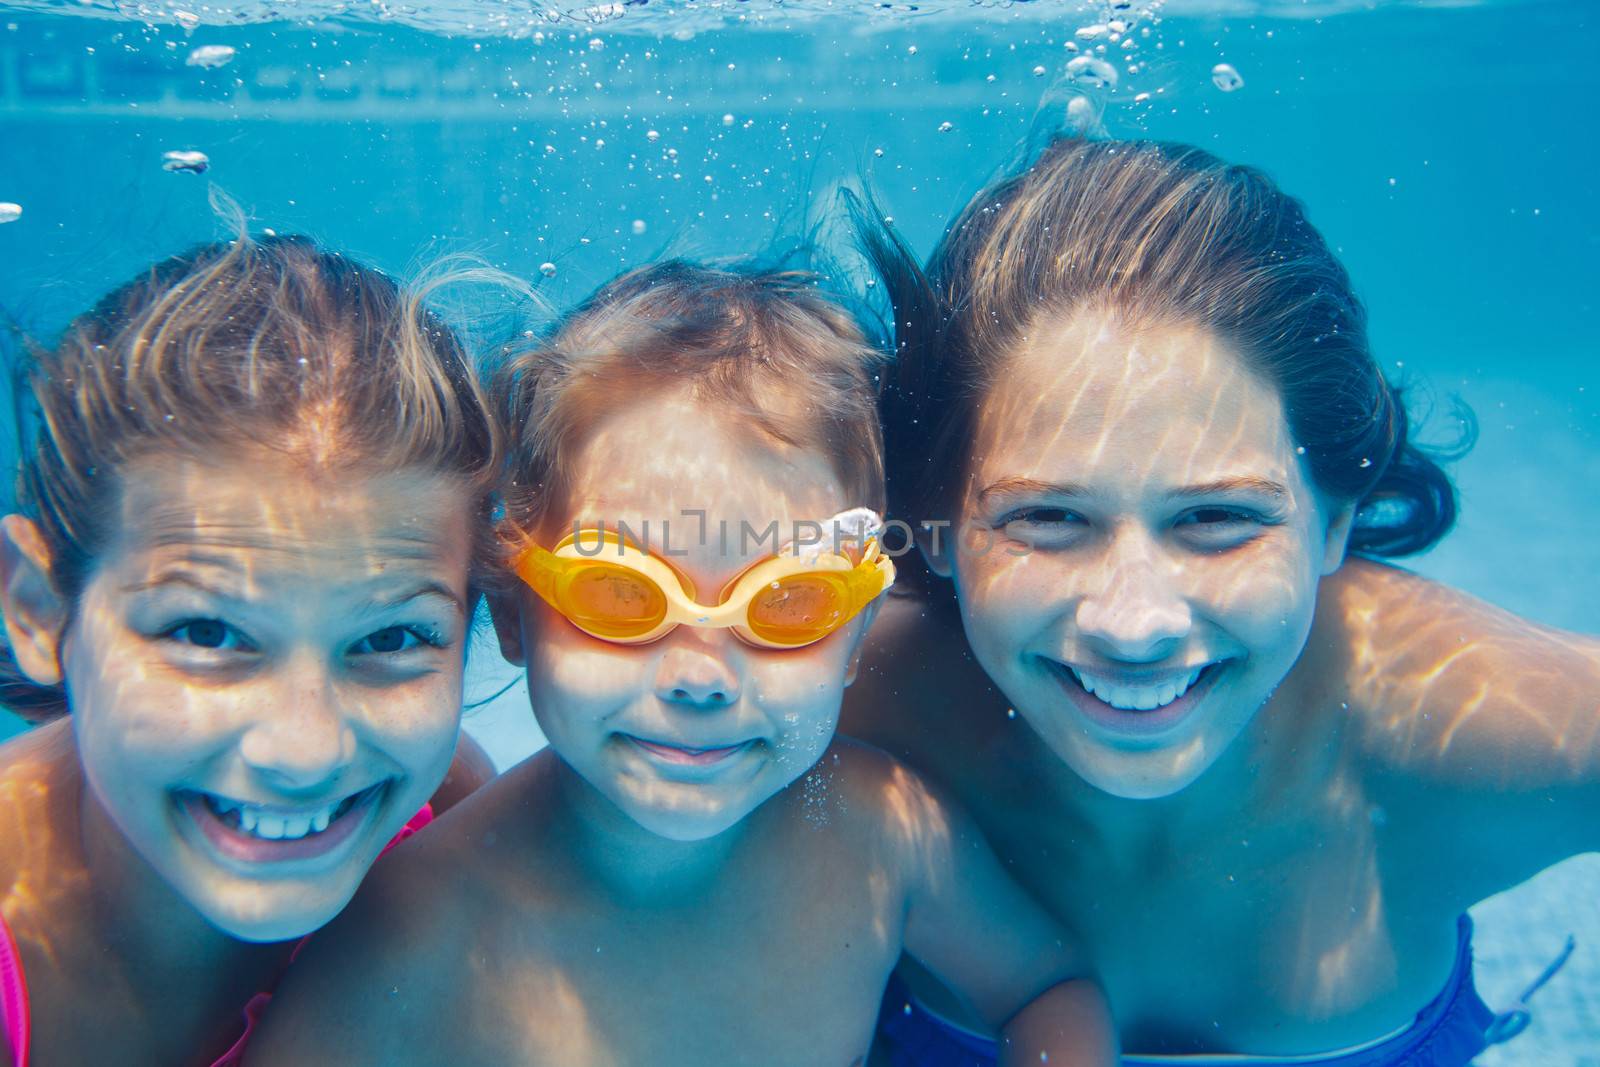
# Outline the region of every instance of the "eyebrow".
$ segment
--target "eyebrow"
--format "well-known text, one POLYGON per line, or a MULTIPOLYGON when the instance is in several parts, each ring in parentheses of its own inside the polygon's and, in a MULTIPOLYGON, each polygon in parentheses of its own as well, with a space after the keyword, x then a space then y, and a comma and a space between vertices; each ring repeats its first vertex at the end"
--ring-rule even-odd
MULTIPOLYGON (((128 593, 142 592, 168 585, 182 585, 219 599, 241 603, 244 599, 235 591, 230 591, 208 583, 196 575, 180 569, 171 569, 158 573, 148 580, 132 583, 123 589, 128 593)), ((364 611, 389 611, 422 597, 435 597, 447 601, 456 612, 463 617, 467 614, 466 607, 459 596, 442 583, 428 581, 392 597, 370 597, 363 606, 364 611)))
MULTIPOLYGON (((1267 497, 1276 502, 1286 501, 1290 495, 1289 490, 1281 483, 1257 476, 1243 475, 1179 487, 1169 491, 1167 495, 1172 498, 1185 499, 1234 494, 1247 494, 1267 497)), ((992 497, 1010 496, 1094 497, 1097 493, 1085 486, 1077 483, 1055 483, 1020 477, 1006 477, 993 483, 980 492, 978 499, 980 505, 986 505, 992 497)))
POLYGON ((1283 484, 1257 476, 1235 476, 1178 488, 1170 492, 1171 497, 1183 499, 1240 493, 1267 497, 1276 502, 1287 500, 1291 494, 1283 484))
POLYGON ((1005 477, 991 484, 979 493, 978 502, 985 505, 992 496, 1029 496, 1033 495, 1079 497, 1086 497, 1095 495, 1088 487, 1075 483, 1051 483, 1023 477, 1005 477))

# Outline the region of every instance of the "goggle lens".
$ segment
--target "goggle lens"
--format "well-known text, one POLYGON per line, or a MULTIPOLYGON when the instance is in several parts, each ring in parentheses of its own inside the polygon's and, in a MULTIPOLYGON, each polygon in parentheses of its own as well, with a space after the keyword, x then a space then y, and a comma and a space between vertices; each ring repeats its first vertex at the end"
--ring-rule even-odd
POLYGON ((751 633, 765 642, 786 647, 797 647, 816 642, 840 626, 848 600, 847 592, 842 583, 828 574, 810 573, 790 576, 768 584, 752 599, 747 612, 747 625, 751 633))
POLYGON ((563 612, 580 629, 602 639, 625 640, 640 637, 658 626, 666 616, 667 600, 655 583, 629 568, 598 561, 574 574, 564 589, 563 612))

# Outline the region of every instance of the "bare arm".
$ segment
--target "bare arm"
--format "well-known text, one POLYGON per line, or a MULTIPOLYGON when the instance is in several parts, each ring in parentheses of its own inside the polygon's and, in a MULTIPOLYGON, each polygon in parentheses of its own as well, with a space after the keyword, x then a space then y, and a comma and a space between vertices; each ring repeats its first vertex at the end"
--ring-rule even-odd
POLYGON ((909 902, 904 948, 1001 1032, 1001 1064, 1115 1064, 1116 1040, 1108 1006, 1071 937, 1006 873, 969 816, 934 794, 910 772, 896 764, 889 785, 892 807, 899 815, 900 842, 909 863, 909 902))
POLYGON ((1536 625, 1457 591, 1398 569, 1354 560, 1326 583, 1307 658, 1334 667, 1360 723, 1370 765, 1420 808, 1434 832, 1447 832, 1461 844, 1492 844, 1502 879, 1516 881, 1575 853, 1600 849, 1600 640, 1536 625))

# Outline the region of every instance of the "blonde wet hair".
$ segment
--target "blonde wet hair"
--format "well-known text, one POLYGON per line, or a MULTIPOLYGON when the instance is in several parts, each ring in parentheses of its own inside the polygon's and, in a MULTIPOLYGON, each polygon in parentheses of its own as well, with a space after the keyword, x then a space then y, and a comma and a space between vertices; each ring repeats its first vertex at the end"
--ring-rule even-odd
MULTIPOLYGON (((75 603, 111 533, 120 497, 119 473, 132 458, 155 452, 210 456, 246 448, 277 454, 335 475, 349 471, 418 469, 460 477, 480 515, 476 583, 494 575, 490 509, 501 453, 500 435, 474 366, 453 331, 423 305, 428 294, 453 278, 446 273, 408 291, 387 276, 298 236, 276 236, 206 244, 152 266, 73 321, 53 348, 28 347, 17 390, 33 409, 20 415, 17 509, 36 523, 49 550, 56 592, 75 603)), ((67 711, 63 687, 35 685, 19 670, 7 647, 0 659, 0 703, 36 722, 67 711)))
POLYGON ((883 448, 876 408, 876 370, 884 357, 848 310, 822 288, 820 275, 800 270, 748 268, 719 269, 675 259, 630 271, 609 282, 570 313, 547 339, 504 363, 493 387, 508 427, 509 475, 503 492, 509 538, 546 537, 569 488, 574 464, 594 425, 614 412, 671 395, 685 395, 716 410, 757 438, 817 452, 828 459, 853 505, 883 510, 883 448))

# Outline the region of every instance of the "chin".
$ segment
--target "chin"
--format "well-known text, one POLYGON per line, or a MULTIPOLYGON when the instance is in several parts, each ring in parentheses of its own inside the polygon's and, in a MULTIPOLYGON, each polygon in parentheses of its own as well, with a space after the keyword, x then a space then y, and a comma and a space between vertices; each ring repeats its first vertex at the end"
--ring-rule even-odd
POLYGON ((1197 737, 1171 746, 1133 751, 1121 750, 1081 737, 1064 746, 1051 745, 1057 755, 1081 778, 1096 789, 1117 797, 1133 800, 1154 800, 1174 795, 1194 783, 1215 762, 1214 753, 1208 758, 1205 747, 1197 737))
MULTIPOLYGON (((207 920, 221 932, 240 941, 256 943, 274 943, 300 939, 318 930, 336 917, 348 899, 332 902, 323 907, 310 907, 303 898, 294 899, 292 906, 276 910, 266 906, 272 902, 258 898, 246 900, 219 900, 215 909, 198 909, 207 920)), ((232 895, 237 897, 252 892, 248 888, 232 895)))
POLYGON ((732 806, 715 810, 687 811, 654 807, 630 806, 624 809, 631 818, 643 828, 664 839, 686 843, 708 840, 725 832, 740 823, 751 811, 741 806, 732 806))

